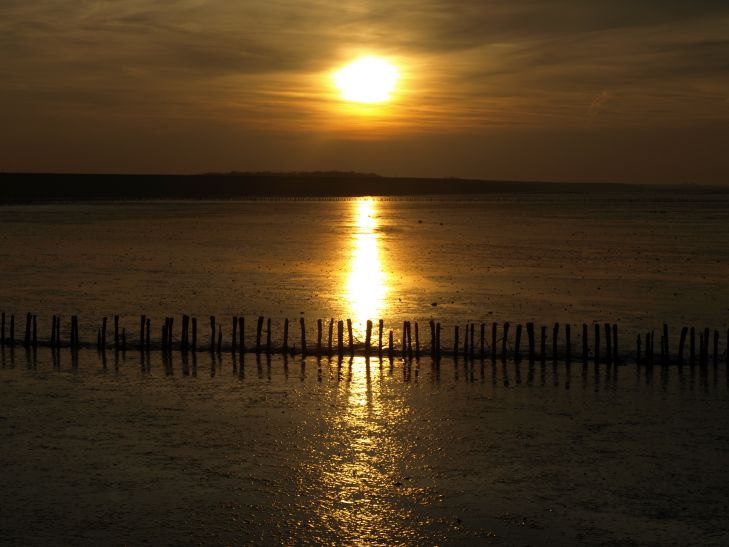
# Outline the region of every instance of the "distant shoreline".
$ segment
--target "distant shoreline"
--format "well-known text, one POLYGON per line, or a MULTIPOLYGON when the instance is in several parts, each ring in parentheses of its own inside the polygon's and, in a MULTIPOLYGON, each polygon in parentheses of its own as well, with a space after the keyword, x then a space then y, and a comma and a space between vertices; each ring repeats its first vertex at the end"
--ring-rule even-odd
POLYGON ((210 200, 245 198, 349 198, 365 196, 401 197, 414 196, 475 195, 520 193, 541 194, 605 194, 641 192, 680 193, 708 193, 729 194, 729 188, 697 185, 660 185, 613 183, 576 183, 476 180, 469 179, 384 177, 372 174, 322 172, 318 173, 241 173, 185 175, 70 174, 35 173, 0 173, 0 203, 63 201, 150 200, 159 199, 210 200))

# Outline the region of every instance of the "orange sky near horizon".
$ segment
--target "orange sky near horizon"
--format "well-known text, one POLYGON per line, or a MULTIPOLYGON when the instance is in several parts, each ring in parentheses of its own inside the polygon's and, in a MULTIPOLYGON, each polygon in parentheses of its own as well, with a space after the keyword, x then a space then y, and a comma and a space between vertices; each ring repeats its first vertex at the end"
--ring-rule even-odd
POLYGON ((0 112, 5 130, 0 133, 0 169, 7 171, 186 172, 245 170, 357 170, 391 175, 444 176, 532 180, 729 183, 729 160, 723 150, 729 133, 729 5, 722 1, 636 0, 547 0, 516 4, 485 0, 463 0, 455 5, 445 0, 349 0, 339 3, 256 0, 234 3, 217 0, 127 0, 112 2, 73 0, 66 2, 5 0, 0 7, 0 112), (367 54, 391 61, 401 74, 390 101, 371 106, 344 101, 332 80, 333 71, 367 54))

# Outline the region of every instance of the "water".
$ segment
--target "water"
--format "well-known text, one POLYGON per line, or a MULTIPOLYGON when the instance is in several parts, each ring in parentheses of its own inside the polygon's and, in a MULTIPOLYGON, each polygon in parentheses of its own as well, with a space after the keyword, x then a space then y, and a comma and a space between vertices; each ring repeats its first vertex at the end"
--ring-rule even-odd
POLYGON ((238 357, 225 354, 171 355, 109 354, 104 365, 94 351, 81 351, 75 363, 69 353, 40 349, 37 354, 3 350, 0 372, 0 467, 5 501, 0 516, 0 542, 16 544, 235 544, 252 543, 380 544, 725 545, 729 539, 726 494, 729 482, 725 456, 729 440, 721 419, 729 410, 729 378, 724 367, 609 367, 442 361, 438 368, 430 361, 330 360, 238 357))
POLYGON ((271 317, 274 344, 281 341, 282 319, 305 320, 311 334, 317 318, 353 319, 356 337, 362 341, 365 320, 383 318, 398 340, 403 320, 442 321, 445 347, 455 326, 471 322, 619 322, 624 352, 632 352, 631 337, 669 322, 673 352, 680 325, 721 330, 720 365, 678 367, 441 360, 324 360, 246 355, 117 352, 25 350, 21 347, 0 349, 0 544, 283 544, 724 545, 729 543, 727 451, 729 440, 721 419, 729 413, 729 377, 724 358, 729 292, 729 202, 726 195, 633 196, 516 196, 407 200, 85 203, 0 206, 0 309, 16 315, 16 336, 22 336, 24 313, 36 313, 41 339, 48 339, 52 314, 60 314, 66 341, 72 313, 81 316, 81 340, 93 344, 102 317, 119 314, 133 346, 140 314, 151 316, 155 341, 164 317, 182 315, 218 315, 228 341, 231 316, 246 316, 248 346, 253 345, 255 317, 271 317))
POLYGON ((97 203, 8 206, 0 208, 0 300, 3 310, 21 316, 30 311, 37 314, 42 337, 50 336, 51 315, 61 313, 66 337, 72 313, 80 315, 82 339, 93 342, 102 316, 120 315, 131 340, 136 339, 139 314, 152 317, 154 338, 166 315, 218 316, 228 334, 232 315, 248 317, 246 335, 251 340, 256 316, 272 317, 275 341, 281 338, 283 318, 305 318, 311 330, 317 318, 353 319, 356 338, 363 340, 365 320, 385 319, 386 327, 395 329, 398 343, 402 320, 442 321, 446 340, 456 324, 497 321, 588 324, 594 321, 620 323, 624 348, 633 347, 632 336, 669 323, 674 346, 680 326, 724 328, 729 307, 729 195, 632 195, 539 195, 399 200, 97 203))

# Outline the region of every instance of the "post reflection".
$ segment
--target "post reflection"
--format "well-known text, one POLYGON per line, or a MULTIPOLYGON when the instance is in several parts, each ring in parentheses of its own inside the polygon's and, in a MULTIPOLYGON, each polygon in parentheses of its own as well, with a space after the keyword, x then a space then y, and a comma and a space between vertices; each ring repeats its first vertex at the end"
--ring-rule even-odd
POLYGON ((351 236, 351 251, 348 276, 346 288, 346 297, 353 323, 354 336, 361 338, 365 335, 367 319, 375 321, 382 316, 386 308, 387 284, 387 277, 383 269, 383 264, 380 256, 377 211, 377 202, 371 198, 364 198, 352 202, 353 208, 353 232, 351 236))

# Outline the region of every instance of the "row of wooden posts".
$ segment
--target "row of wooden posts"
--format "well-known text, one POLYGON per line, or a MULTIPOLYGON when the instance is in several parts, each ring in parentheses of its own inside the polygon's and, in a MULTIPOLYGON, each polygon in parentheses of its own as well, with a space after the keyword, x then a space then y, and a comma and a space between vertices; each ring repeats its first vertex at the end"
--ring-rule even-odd
MULTIPOLYGON (((234 352, 252 351, 269 354, 276 352, 334 356, 336 340, 336 354, 343 356, 345 352, 344 328, 346 323, 348 337, 345 350, 353 357, 356 352, 394 359, 396 353, 405 358, 419 358, 422 353, 439 359, 442 355, 469 359, 484 358, 544 360, 548 358, 548 328, 541 325, 538 337, 534 323, 516 324, 512 347, 510 343, 511 324, 492 322, 490 326, 490 344, 487 345, 487 324, 467 324, 463 330, 455 325, 452 348, 441 348, 441 323, 429 321, 430 341, 421 345, 419 322, 403 322, 401 348, 396 350, 392 329, 387 334, 387 341, 382 341, 385 333, 383 320, 379 320, 377 341, 373 343, 373 321, 367 320, 365 345, 355 343, 351 319, 337 321, 337 334, 334 338, 334 318, 328 322, 328 335, 324 344, 324 321, 317 320, 316 346, 307 346, 306 321, 300 317, 300 346, 289 344, 290 324, 288 319, 284 320, 282 345, 273 347, 271 321, 262 316, 258 316, 254 349, 246 346, 244 317, 232 317, 230 350, 234 352), (526 329, 526 347, 522 346, 522 336, 526 329)), ((659 340, 659 354, 655 353, 656 336, 652 331, 636 337, 636 363, 655 364, 685 363, 685 348, 688 340, 688 364, 707 365, 712 353, 714 365, 719 361, 719 331, 713 331, 713 351, 710 352, 711 332, 708 328, 698 332, 698 347, 696 328, 682 327, 675 360, 670 350, 668 325, 664 323, 659 340)), ((27 313, 22 341, 15 338, 15 315, 10 315, 6 325, 6 313, 0 315, 0 344, 13 346, 20 342, 26 347, 48 346, 58 348, 63 345, 76 349, 81 347, 78 316, 71 316, 70 336, 66 344, 61 341, 61 317, 53 315, 50 339, 45 342, 38 340, 37 316, 27 313)), ((166 317, 161 327, 158 349, 169 352, 175 347, 182 351, 197 351, 203 349, 219 352, 223 350, 223 328, 213 315, 209 317, 210 338, 206 348, 198 345, 198 318, 182 315, 179 341, 175 345, 173 317, 166 317)), ((581 357, 583 362, 619 364, 621 360, 617 323, 594 323, 593 328, 592 347, 589 346, 589 326, 582 324, 581 357), (601 354, 601 336, 604 340, 605 354, 601 354)), ((551 334, 551 359, 569 362, 579 354, 572 354, 572 325, 565 323, 562 337, 560 323, 554 323, 551 334)), ((140 318, 137 349, 149 351, 152 347, 151 320, 143 314, 140 318)), ((127 351, 126 328, 120 328, 120 319, 117 314, 113 319, 113 350, 127 351)), ((104 317, 97 332, 97 350, 102 351, 109 347, 107 340, 108 320, 104 317)), ((726 342, 729 348, 729 329, 726 342)))

